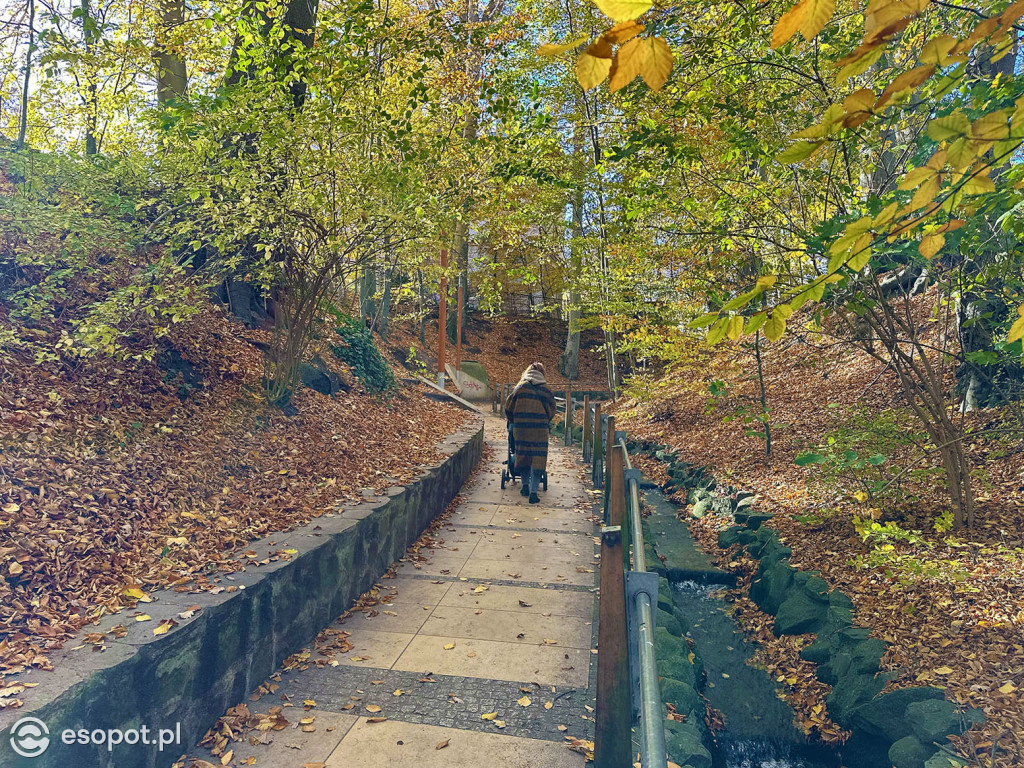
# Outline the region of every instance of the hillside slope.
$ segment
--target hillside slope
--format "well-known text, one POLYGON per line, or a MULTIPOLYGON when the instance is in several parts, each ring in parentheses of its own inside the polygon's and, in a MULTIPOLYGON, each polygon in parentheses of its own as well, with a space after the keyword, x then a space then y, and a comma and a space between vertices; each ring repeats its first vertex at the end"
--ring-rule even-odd
MULTIPOLYGON (((921 458, 919 447, 928 443, 885 365, 806 327, 780 343, 763 346, 764 372, 772 432, 772 456, 766 456, 761 423, 757 376, 750 350, 737 345, 695 353, 696 366, 670 372, 641 399, 621 402, 621 424, 631 435, 674 446, 683 460, 711 467, 719 478, 756 493, 759 511, 776 514, 769 523, 792 550, 794 566, 818 570, 830 585, 852 596, 859 620, 890 645, 882 667, 893 675, 892 687, 927 684, 944 686, 952 699, 984 708, 990 722, 966 735, 958 745, 964 755, 988 761, 993 742, 1000 740, 995 765, 1014 766, 1024 763, 1024 705, 1016 688, 1024 683, 1024 445, 1019 432, 998 431, 1009 424, 1008 414, 995 409, 970 414, 965 423, 974 431, 969 444, 979 508, 976 529, 948 532, 944 515, 949 506, 935 457, 921 458), (832 458, 849 451, 886 457, 882 465, 844 471, 829 463, 804 467, 793 464, 795 457, 810 449, 832 458), (898 478, 880 498, 859 501, 865 482, 898 478), (860 535, 866 529, 857 520, 891 522, 893 534, 860 535)), ((817 706, 829 688, 815 679, 812 666, 797 656, 807 638, 773 637, 770 619, 738 591, 736 615, 765 646, 759 661, 778 675, 807 730, 836 731, 817 706)), ((717 549, 717 534, 732 520, 711 515, 693 523, 692 530, 721 565, 749 575, 750 562, 731 560, 732 552, 717 549)), ((641 459, 644 470, 660 480, 666 479, 662 463, 641 459)), ((930 332, 937 346, 942 329, 936 323, 930 332)), ((955 383, 949 370, 947 387, 955 383)))
POLYGON ((425 399, 416 389, 402 389, 387 397, 368 395, 346 365, 325 353, 324 360, 348 391, 331 397, 301 386, 292 398, 293 416, 266 405, 262 398, 262 355, 257 345, 267 339, 266 331, 248 329, 211 306, 195 320, 175 326, 164 354, 148 365, 97 358, 74 365, 8 356, 0 373, 0 515, 0 674, 11 675, 28 666, 47 667, 46 653, 96 616, 137 604, 127 589, 149 590, 170 587, 183 591, 211 589, 213 578, 245 567, 245 544, 270 532, 287 530, 339 504, 408 481, 419 466, 441 458, 433 445, 463 423, 465 411, 425 399))

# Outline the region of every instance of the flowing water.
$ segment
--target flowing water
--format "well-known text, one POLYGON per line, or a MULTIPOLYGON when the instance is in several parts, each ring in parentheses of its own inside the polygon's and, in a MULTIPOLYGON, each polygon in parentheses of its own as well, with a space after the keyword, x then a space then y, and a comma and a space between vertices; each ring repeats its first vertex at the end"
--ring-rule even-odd
POLYGON ((730 604, 721 598, 722 585, 686 580, 673 584, 673 597, 681 615, 686 617, 690 625, 688 633, 704 663, 708 682, 704 694, 712 706, 722 713, 726 727, 717 736, 724 768, 836 768, 840 763, 831 752, 817 745, 808 744, 803 734, 794 726, 792 709, 777 696, 775 685, 766 672, 746 664, 755 647, 744 638, 728 611, 730 604))

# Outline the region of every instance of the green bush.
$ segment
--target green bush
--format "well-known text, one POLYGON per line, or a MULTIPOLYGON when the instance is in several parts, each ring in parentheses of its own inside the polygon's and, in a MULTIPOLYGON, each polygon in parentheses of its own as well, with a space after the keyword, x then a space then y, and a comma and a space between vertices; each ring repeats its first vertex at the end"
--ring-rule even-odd
POLYGON ((333 354, 341 360, 349 365, 354 374, 361 380, 368 391, 374 394, 389 392, 395 388, 396 382, 392 371, 374 342, 371 334, 359 320, 336 312, 335 316, 339 322, 335 331, 344 343, 330 347, 333 354))

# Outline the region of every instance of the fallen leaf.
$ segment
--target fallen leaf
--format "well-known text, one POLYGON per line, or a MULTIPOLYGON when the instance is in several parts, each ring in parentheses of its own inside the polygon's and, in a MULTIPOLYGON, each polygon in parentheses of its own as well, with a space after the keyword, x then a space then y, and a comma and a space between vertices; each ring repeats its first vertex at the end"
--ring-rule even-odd
POLYGON ((436 750, 440 750, 448 747, 450 743, 450 739, 445 739, 437 744, 435 748, 436 750))

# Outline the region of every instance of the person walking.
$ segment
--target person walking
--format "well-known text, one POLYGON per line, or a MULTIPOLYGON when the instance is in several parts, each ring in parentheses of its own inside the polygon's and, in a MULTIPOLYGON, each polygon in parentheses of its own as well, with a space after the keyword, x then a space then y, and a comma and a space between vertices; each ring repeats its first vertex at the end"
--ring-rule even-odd
POLYGON ((529 496, 529 504, 539 503, 538 489, 541 476, 546 470, 550 424, 556 413, 554 396, 546 384, 545 371, 543 363, 535 362, 529 365, 508 398, 505 405, 506 414, 512 426, 515 449, 515 468, 523 479, 522 496, 529 496))

